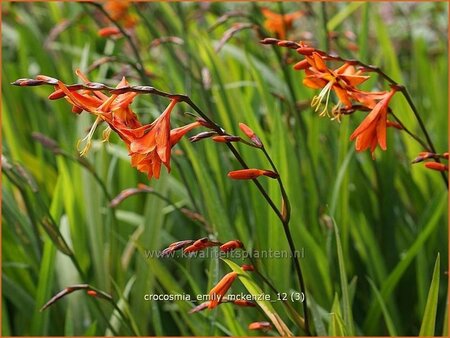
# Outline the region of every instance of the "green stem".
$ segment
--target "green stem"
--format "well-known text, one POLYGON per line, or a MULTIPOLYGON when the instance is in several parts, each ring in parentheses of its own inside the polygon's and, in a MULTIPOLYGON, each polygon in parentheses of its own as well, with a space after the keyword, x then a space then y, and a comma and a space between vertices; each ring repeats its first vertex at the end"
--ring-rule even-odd
POLYGON ((306 334, 311 335, 309 323, 309 318, 307 308, 307 304, 306 289, 299 259, 296 254, 297 252, 289 226, 289 223, 291 215, 291 209, 289 200, 280 175, 272 159, 263 146, 261 149, 268 160, 272 168, 278 175, 277 181, 278 181, 280 189, 282 196, 284 207, 284 211, 281 220, 286 237, 288 241, 292 259, 298 280, 300 289, 305 295, 304 302, 302 302, 304 315, 305 325, 306 334))

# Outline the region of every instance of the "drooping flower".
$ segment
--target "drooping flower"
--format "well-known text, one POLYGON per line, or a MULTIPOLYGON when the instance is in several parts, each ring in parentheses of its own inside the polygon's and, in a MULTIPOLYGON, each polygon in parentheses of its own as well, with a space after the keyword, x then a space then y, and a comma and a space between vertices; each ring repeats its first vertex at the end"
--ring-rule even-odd
POLYGON ((303 11, 298 11, 282 15, 271 11, 271 10, 265 7, 261 9, 261 11, 266 20, 265 19, 264 25, 266 29, 275 34, 279 39, 285 39, 288 31, 292 28, 294 20, 295 20, 301 17, 305 14, 303 11))
MULTIPOLYGON (((84 110, 97 117, 86 137, 78 143, 86 143, 79 154, 86 155, 90 148, 95 130, 100 123, 105 122, 109 125, 104 132, 104 139, 107 139, 111 131, 116 132, 120 138, 124 141, 128 148, 132 166, 137 168, 140 172, 146 173, 149 179, 153 177, 159 178, 162 164, 170 171, 170 159, 171 149, 187 132, 206 123, 200 119, 193 123, 171 130, 170 119, 171 113, 178 100, 172 100, 162 114, 150 124, 142 125, 130 106, 137 93, 132 91, 114 94, 109 96, 100 91, 105 85, 90 82, 84 74, 77 70, 77 74, 90 89, 87 89, 81 85, 73 85, 69 86, 60 81, 41 75, 35 78, 40 85, 42 80, 55 83, 55 90, 48 98, 53 99, 65 98, 72 106, 72 111, 79 114, 84 110)), ((124 77, 115 88, 119 89, 130 86, 124 77)), ((33 85, 23 79, 16 81, 18 85, 33 85)))
POLYGON ((245 180, 254 179, 261 176, 266 176, 274 179, 279 177, 279 175, 278 174, 274 172, 269 170, 255 169, 240 169, 242 170, 237 170, 229 172, 228 175, 229 178, 237 180, 245 180))
MULTIPOLYGON (((82 89, 79 94, 75 89, 77 88, 70 88, 60 81, 58 81, 54 92, 48 97, 51 99, 58 99, 64 97, 73 107, 72 111, 79 113, 86 111, 96 116, 96 119, 89 132, 85 138, 78 143, 85 142, 85 145, 79 154, 86 155, 91 146, 91 140, 98 125, 103 121, 107 122, 109 126, 117 131, 118 129, 139 128, 141 125, 133 111, 131 110, 130 105, 137 94, 133 92, 126 93, 118 95, 114 94, 108 96, 100 91, 82 89)), ((91 83, 81 71, 77 70, 76 73, 81 78, 84 83, 91 83)), ((116 87, 117 89, 128 86, 128 83, 124 77, 116 87)), ((39 74, 36 79, 47 79, 48 77, 39 74)))
POLYGON ((393 88, 391 91, 384 94, 379 102, 375 105, 371 111, 352 134, 350 140, 356 139, 355 147, 358 152, 361 152, 367 149, 370 149, 373 158, 377 144, 382 150, 386 150, 386 133, 388 109, 390 101, 393 96, 397 91, 393 88))
POLYGON ((214 288, 211 289, 209 293, 210 298, 210 302, 208 306, 209 309, 215 308, 222 300, 222 299, 231 286, 234 281, 238 275, 237 272, 230 272, 223 277, 214 288))

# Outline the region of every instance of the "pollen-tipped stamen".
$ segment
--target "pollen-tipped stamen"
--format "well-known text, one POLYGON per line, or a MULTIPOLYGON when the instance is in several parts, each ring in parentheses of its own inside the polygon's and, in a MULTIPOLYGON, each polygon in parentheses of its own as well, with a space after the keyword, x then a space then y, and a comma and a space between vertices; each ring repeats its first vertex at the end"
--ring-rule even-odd
POLYGON ((86 142, 86 144, 82 150, 80 152, 80 156, 86 156, 90 149, 92 144, 91 140, 98 125, 102 120, 100 116, 97 116, 96 121, 95 119, 94 123, 90 129, 89 133, 82 139, 78 141, 77 146, 78 151, 81 143, 86 142))
POLYGON ((319 116, 325 116, 325 115, 329 116, 328 110, 328 106, 331 90, 333 86, 335 81, 329 81, 323 88, 319 95, 314 96, 310 105, 314 108, 316 113, 320 108, 325 97, 325 104, 323 109, 320 113, 319 116))
POLYGON ((107 127, 106 127, 102 133, 102 143, 109 142, 109 138, 112 131, 111 127, 109 126, 107 127))

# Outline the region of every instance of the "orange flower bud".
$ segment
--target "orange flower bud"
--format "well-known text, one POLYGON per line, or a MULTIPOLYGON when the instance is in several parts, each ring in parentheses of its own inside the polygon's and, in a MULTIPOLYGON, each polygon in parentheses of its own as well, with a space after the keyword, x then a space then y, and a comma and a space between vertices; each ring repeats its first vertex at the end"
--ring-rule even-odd
POLYGON ((242 242, 238 240, 233 240, 228 242, 227 242, 220 246, 220 250, 223 252, 226 252, 240 248, 244 247, 243 246, 242 242))
POLYGON ((93 297, 96 297, 98 294, 96 291, 92 290, 87 290, 87 294, 93 297))
POLYGON ((244 134, 252 141, 254 145, 260 148, 264 147, 263 146, 262 142, 252 129, 245 124, 243 123, 239 123, 239 127, 244 134))
POLYGON ((295 50, 300 54, 305 55, 311 55, 314 51, 315 53, 315 48, 309 47, 301 47, 295 50))
POLYGON ((243 170, 238 170, 229 172, 228 175, 231 179, 242 180, 254 179, 260 176, 266 176, 274 179, 279 177, 279 175, 273 171, 257 169, 241 169, 243 170))
POLYGON ((250 139, 255 136, 255 133, 250 127, 243 123, 239 123, 239 127, 244 134, 250 139))
POLYGON ((242 139, 238 136, 221 135, 212 137, 212 138, 213 141, 221 143, 236 142, 240 141, 242 139))
POLYGON ((426 167, 433 170, 440 171, 448 171, 448 166, 442 163, 434 162, 427 162, 429 163, 425 163, 425 167, 426 167))
POLYGON ((254 271, 255 269, 253 265, 247 265, 245 264, 241 266, 242 270, 245 271, 254 271))
POLYGON ((271 325, 269 322, 254 322, 250 324, 249 323, 248 329, 253 330, 267 330, 271 329, 272 326, 271 325))
POLYGON ((209 293, 210 299, 210 303, 208 306, 209 309, 215 308, 222 300, 223 297, 231 286, 234 281, 238 275, 237 272, 230 272, 221 279, 217 285, 213 288, 211 290, 209 293))
POLYGON ((257 305, 254 302, 246 300, 235 300, 234 299, 233 304, 244 307, 254 307, 257 305))
POLYGON ((103 28, 102 28, 97 32, 100 37, 107 37, 119 35, 121 34, 120 30, 116 27, 105 27, 103 28))

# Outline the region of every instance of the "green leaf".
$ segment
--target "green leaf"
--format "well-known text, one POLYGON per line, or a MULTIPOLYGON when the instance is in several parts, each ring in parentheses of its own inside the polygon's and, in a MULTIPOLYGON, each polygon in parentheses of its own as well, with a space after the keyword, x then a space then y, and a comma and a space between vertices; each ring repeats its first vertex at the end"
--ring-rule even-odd
POLYGON ((255 297, 256 301, 259 306, 264 312, 268 318, 273 324, 275 328, 276 328, 280 335, 285 336, 293 336, 292 332, 289 329, 276 312, 271 303, 265 300, 260 300, 259 297, 263 292, 259 286, 255 282, 250 275, 250 274, 245 271, 243 271, 241 267, 235 263, 227 259, 223 259, 224 262, 227 263, 232 270, 238 273, 239 279, 249 292, 255 297))
POLYGON ((435 264, 434 268, 433 275, 428 295, 423 318, 420 331, 419 336, 435 336, 435 331, 436 317, 438 302, 439 287, 440 267, 440 254, 438 253, 435 264))
POLYGON ((390 336, 397 336, 396 330, 386 305, 379 291, 372 280, 368 277, 368 281, 379 303, 382 310, 386 325, 390 336))
POLYGON ((338 258, 339 272, 341 284, 342 297, 343 303, 343 317, 345 324, 347 330, 349 335, 354 335, 353 320, 352 315, 352 311, 349 294, 347 277, 345 267, 345 261, 343 253, 342 248, 339 231, 337 226, 333 219, 333 224, 335 232, 336 240, 336 246, 338 258))
POLYGON ((329 335, 330 336, 345 336, 346 334, 345 325, 341 315, 341 306, 340 304, 338 295, 336 293, 334 300, 332 308, 330 314, 329 335))
POLYGON ((365 3, 363 2, 352 2, 348 4, 340 11, 329 20, 327 24, 327 30, 329 31, 333 31, 343 22, 356 10, 362 5, 365 3))

